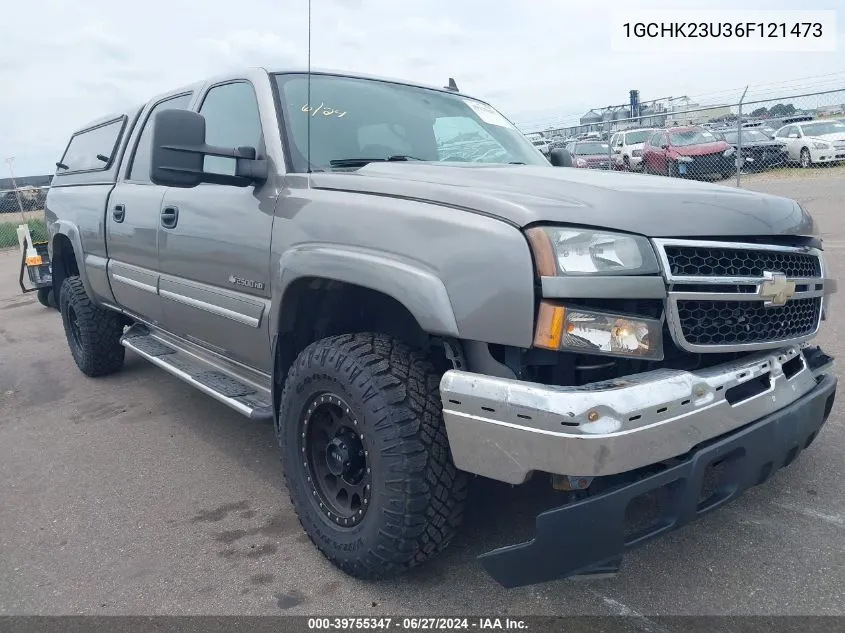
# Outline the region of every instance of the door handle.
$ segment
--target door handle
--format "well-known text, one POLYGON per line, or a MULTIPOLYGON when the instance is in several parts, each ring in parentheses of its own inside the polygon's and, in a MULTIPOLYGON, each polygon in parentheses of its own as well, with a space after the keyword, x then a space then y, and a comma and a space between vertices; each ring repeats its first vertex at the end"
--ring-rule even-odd
POLYGON ((122 204, 116 204, 114 207, 112 212, 115 222, 120 223, 124 222, 125 216, 125 206, 122 204))
POLYGON ((161 212, 161 225, 165 228, 171 229, 177 226, 179 213, 178 208, 174 206, 166 206, 161 212))

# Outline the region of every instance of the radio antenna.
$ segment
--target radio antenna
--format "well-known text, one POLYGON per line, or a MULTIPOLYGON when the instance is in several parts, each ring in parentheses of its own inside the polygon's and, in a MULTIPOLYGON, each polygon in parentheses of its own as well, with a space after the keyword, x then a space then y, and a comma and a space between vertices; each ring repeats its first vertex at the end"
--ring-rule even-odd
POLYGON ((312 0, 308 0, 308 31, 307 54, 307 96, 306 100, 307 106, 307 134, 306 147, 307 173, 312 174, 311 157, 311 123, 312 115, 311 110, 312 106, 311 99, 311 45, 312 23, 312 0))

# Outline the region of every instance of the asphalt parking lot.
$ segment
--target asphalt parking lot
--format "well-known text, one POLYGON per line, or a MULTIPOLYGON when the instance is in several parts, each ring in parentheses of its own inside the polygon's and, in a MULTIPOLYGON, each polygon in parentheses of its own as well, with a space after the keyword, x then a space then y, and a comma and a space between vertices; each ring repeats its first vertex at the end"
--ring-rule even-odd
MULTIPOLYGON (((476 554, 529 536, 534 512, 551 501, 544 487, 524 489, 477 481, 462 533, 443 557, 391 582, 363 582, 345 576, 325 561, 302 533, 282 485, 279 461, 270 426, 252 423, 130 353, 123 373, 105 379, 89 380, 77 370, 68 352, 58 313, 19 293, 16 250, 0 253, 0 614, 462 614, 623 614, 643 616, 685 614, 845 614, 845 424, 841 400, 817 442, 792 465, 720 511, 630 554, 616 578, 590 581, 562 581, 508 591, 493 583, 475 561, 476 554)), ((845 265, 845 176, 838 170, 819 170, 805 178, 748 178, 748 187, 796 198, 813 213, 821 226, 834 275, 841 278, 845 265)), ((845 291, 834 298, 832 316, 819 339, 828 352, 845 359, 845 332, 836 319, 845 312, 845 291)))

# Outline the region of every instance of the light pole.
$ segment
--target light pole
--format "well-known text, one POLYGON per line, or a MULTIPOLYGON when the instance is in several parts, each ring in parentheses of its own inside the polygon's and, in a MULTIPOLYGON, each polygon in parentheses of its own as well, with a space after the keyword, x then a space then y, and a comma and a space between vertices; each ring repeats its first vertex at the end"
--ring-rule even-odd
POLYGON ((12 161, 13 161, 15 157, 11 156, 6 158, 6 162, 8 166, 11 175, 12 183, 22 220, 23 224, 27 224, 26 218, 24 212, 23 205, 21 200, 20 193, 18 190, 12 165, 12 161))

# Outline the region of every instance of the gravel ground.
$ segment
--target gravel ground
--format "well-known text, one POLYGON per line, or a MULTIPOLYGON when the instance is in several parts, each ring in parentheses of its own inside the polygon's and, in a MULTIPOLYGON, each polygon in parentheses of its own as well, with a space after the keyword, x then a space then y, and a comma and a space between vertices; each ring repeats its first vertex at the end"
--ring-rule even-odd
MULTIPOLYGON (((58 314, 18 291, 15 251, 0 254, 0 519, 0 614, 457 614, 623 614, 640 616, 648 629, 649 616, 681 614, 845 614, 845 480, 843 408, 838 404, 821 437, 791 466, 721 510, 628 556, 619 576, 605 580, 557 582, 505 591, 486 576, 474 559, 480 552, 530 535, 533 513, 551 500, 544 487, 522 489, 477 481, 462 533, 443 557, 391 582, 364 582, 346 577, 328 564, 303 535, 282 487, 278 455, 269 426, 252 423, 131 354, 122 373, 105 379, 89 380, 77 370, 67 349, 58 314)), ((832 172, 807 178, 748 178, 746 186, 799 199, 817 218, 824 233, 834 274, 839 277, 845 265, 845 175, 832 172)), ((827 351, 842 357, 845 339, 837 321, 828 324, 820 338, 827 351)), ((844 294, 835 297, 833 316, 843 313, 844 294)))

